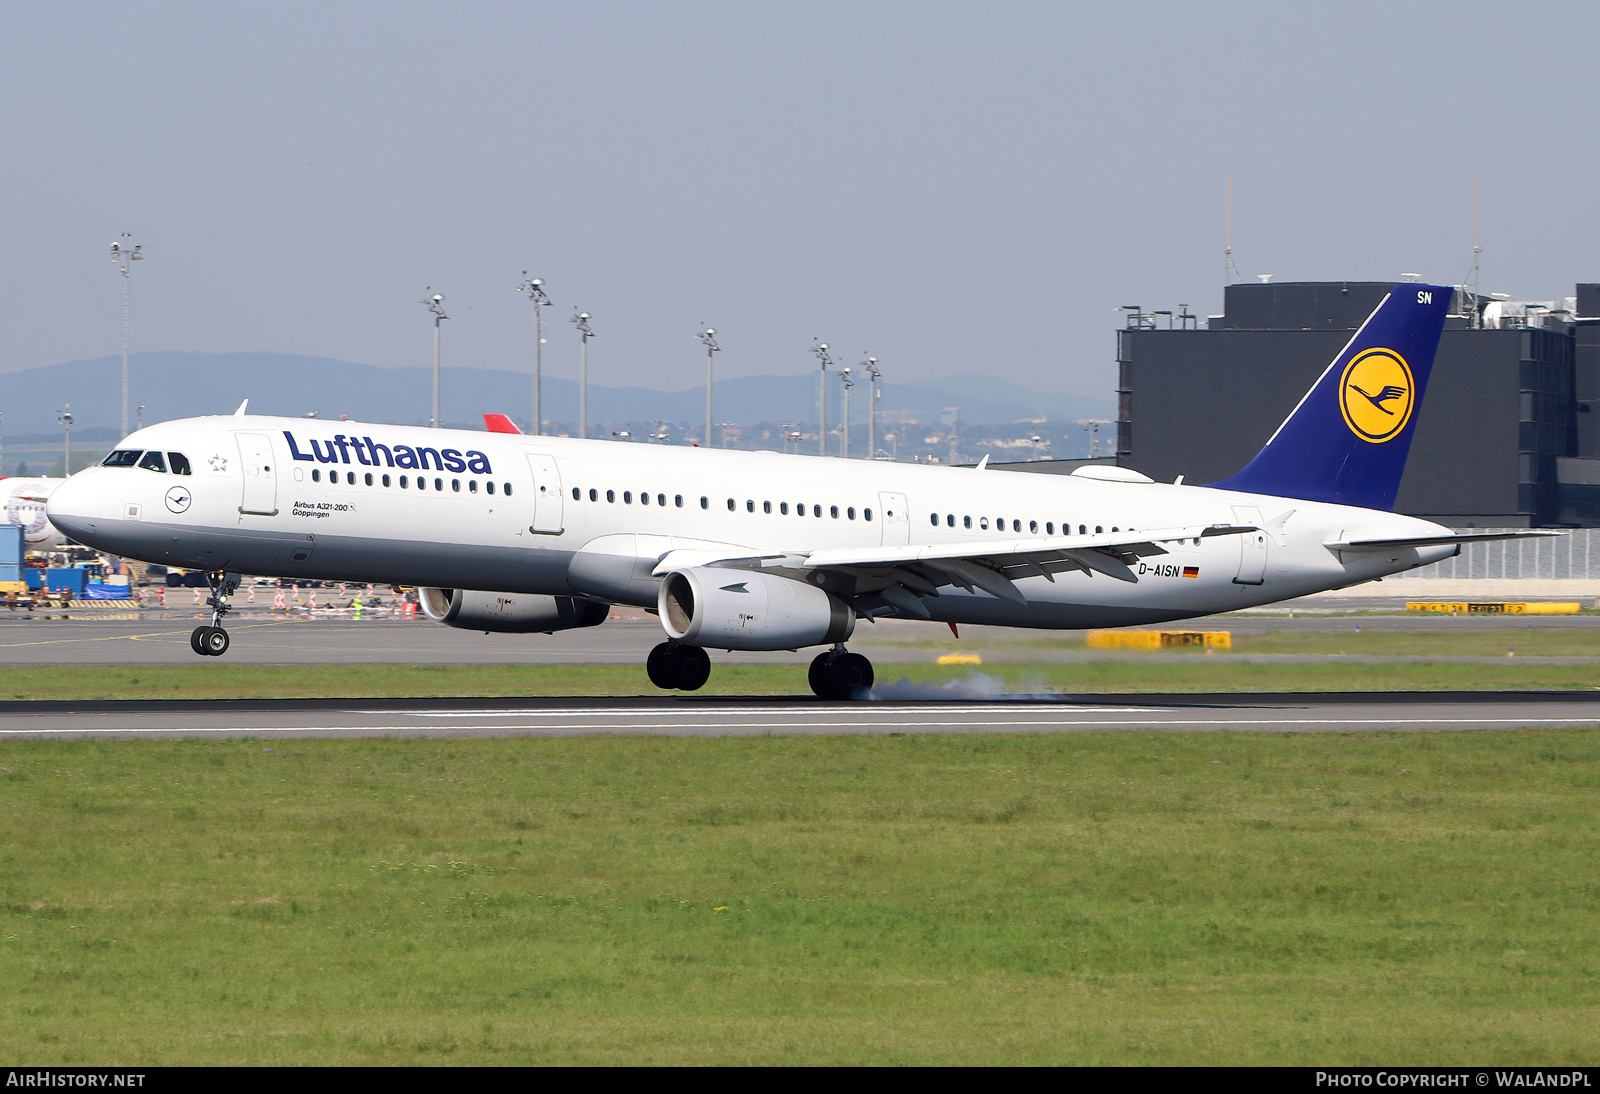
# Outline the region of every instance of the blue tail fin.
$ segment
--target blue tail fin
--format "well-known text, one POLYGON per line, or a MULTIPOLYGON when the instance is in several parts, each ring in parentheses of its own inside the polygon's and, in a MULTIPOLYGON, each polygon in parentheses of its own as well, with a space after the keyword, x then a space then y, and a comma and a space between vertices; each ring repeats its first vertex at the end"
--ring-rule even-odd
POLYGON ((1238 473, 1213 485, 1218 488, 1380 509, 1392 509, 1453 289, 1409 283, 1396 286, 1356 333, 1259 453, 1238 473))

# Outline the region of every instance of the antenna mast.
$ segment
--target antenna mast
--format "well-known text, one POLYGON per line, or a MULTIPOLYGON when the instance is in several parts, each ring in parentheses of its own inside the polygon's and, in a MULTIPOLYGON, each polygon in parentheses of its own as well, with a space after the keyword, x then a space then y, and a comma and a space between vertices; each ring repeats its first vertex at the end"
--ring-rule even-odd
POLYGON ((1472 260, 1462 286, 1463 295, 1470 297, 1462 303, 1470 327, 1475 328, 1480 324, 1478 304, 1480 276, 1481 239, 1480 226, 1479 175, 1474 173, 1474 244, 1472 260))
POLYGON ((1227 185, 1226 228, 1224 286, 1243 280, 1233 260, 1231 243, 1232 233, 1232 176, 1229 176, 1227 185))

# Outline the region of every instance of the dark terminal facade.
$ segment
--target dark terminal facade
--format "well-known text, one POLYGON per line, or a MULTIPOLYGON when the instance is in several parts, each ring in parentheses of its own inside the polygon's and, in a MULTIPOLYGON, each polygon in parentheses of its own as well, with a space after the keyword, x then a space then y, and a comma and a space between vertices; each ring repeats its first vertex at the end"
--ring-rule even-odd
MULTIPOLYGON (((1421 409, 1395 509, 1454 527, 1600 526, 1600 284, 1579 284, 1573 298, 1525 303, 1457 291, 1421 409)), ((1130 308, 1126 329, 1118 332, 1119 400, 1117 462, 1158 479, 1202 485, 1227 477, 1250 461, 1395 282, 1303 282, 1229 285, 1225 292, 1225 313, 1200 325, 1195 317, 1130 308)))

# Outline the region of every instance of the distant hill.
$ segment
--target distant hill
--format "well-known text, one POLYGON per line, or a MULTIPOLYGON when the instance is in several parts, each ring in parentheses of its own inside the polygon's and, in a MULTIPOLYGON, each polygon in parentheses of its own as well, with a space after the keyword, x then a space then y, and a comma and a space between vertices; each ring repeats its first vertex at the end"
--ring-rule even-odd
MULTIPOLYGON (((136 353, 130 361, 132 404, 145 403, 144 423, 198 415, 230 413, 247 397, 251 412, 299 416, 315 411, 321 418, 351 418, 400 424, 424 424, 431 400, 431 369, 414 367, 383 368, 323 357, 264 353, 136 353)), ((0 405, 5 435, 57 432, 56 413, 70 403, 76 428, 116 428, 120 414, 120 357, 113 356, 0 374, 0 405)), ((1045 416, 1055 420, 1115 417, 1113 400, 1036 392, 992 377, 958 376, 941 380, 883 384, 878 409, 936 423, 947 406, 959 406, 961 420, 971 423, 1005 422, 1045 416)), ((798 425, 816 422, 817 376, 734 377, 716 383, 716 418, 742 424, 788 421, 798 425)), ((482 412, 505 412, 526 429, 528 422, 532 380, 527 375, 496 370, 446 366, 443 378, 443 416, 447 424, 481 428, 482 412)), ((652 419, 696 423, 704 417, 704 387, 674 392, 590 384, 590 422, 647 426, 652 419)), ((576 382, 547 376, 544 383, 544 416, 553 423, 575 423, 579 409, 576 382)), ((840 388, 830 382, 829 419, 838 420, 840 388)))

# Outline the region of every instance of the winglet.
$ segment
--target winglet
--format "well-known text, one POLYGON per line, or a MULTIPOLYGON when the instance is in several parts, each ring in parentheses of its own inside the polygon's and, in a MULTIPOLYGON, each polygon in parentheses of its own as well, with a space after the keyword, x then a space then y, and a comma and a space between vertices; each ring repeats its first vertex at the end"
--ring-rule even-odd
POLYGON ((513 423, 509 417, 503 414, 491 414, 485 413, 483 417, 487 431, 494 433, 515 434, 519 435, 523 432, 513 423))
POLYGON ((248 403, 248 398, 247 398, 241 402, 241 403, 234 413, 234 416, 240 417, 245 416, 248 403))
POLYGON ((988 454, 985 454, 981 459, 975 469, 981 471, 986 469, 990 458, 988 454))

